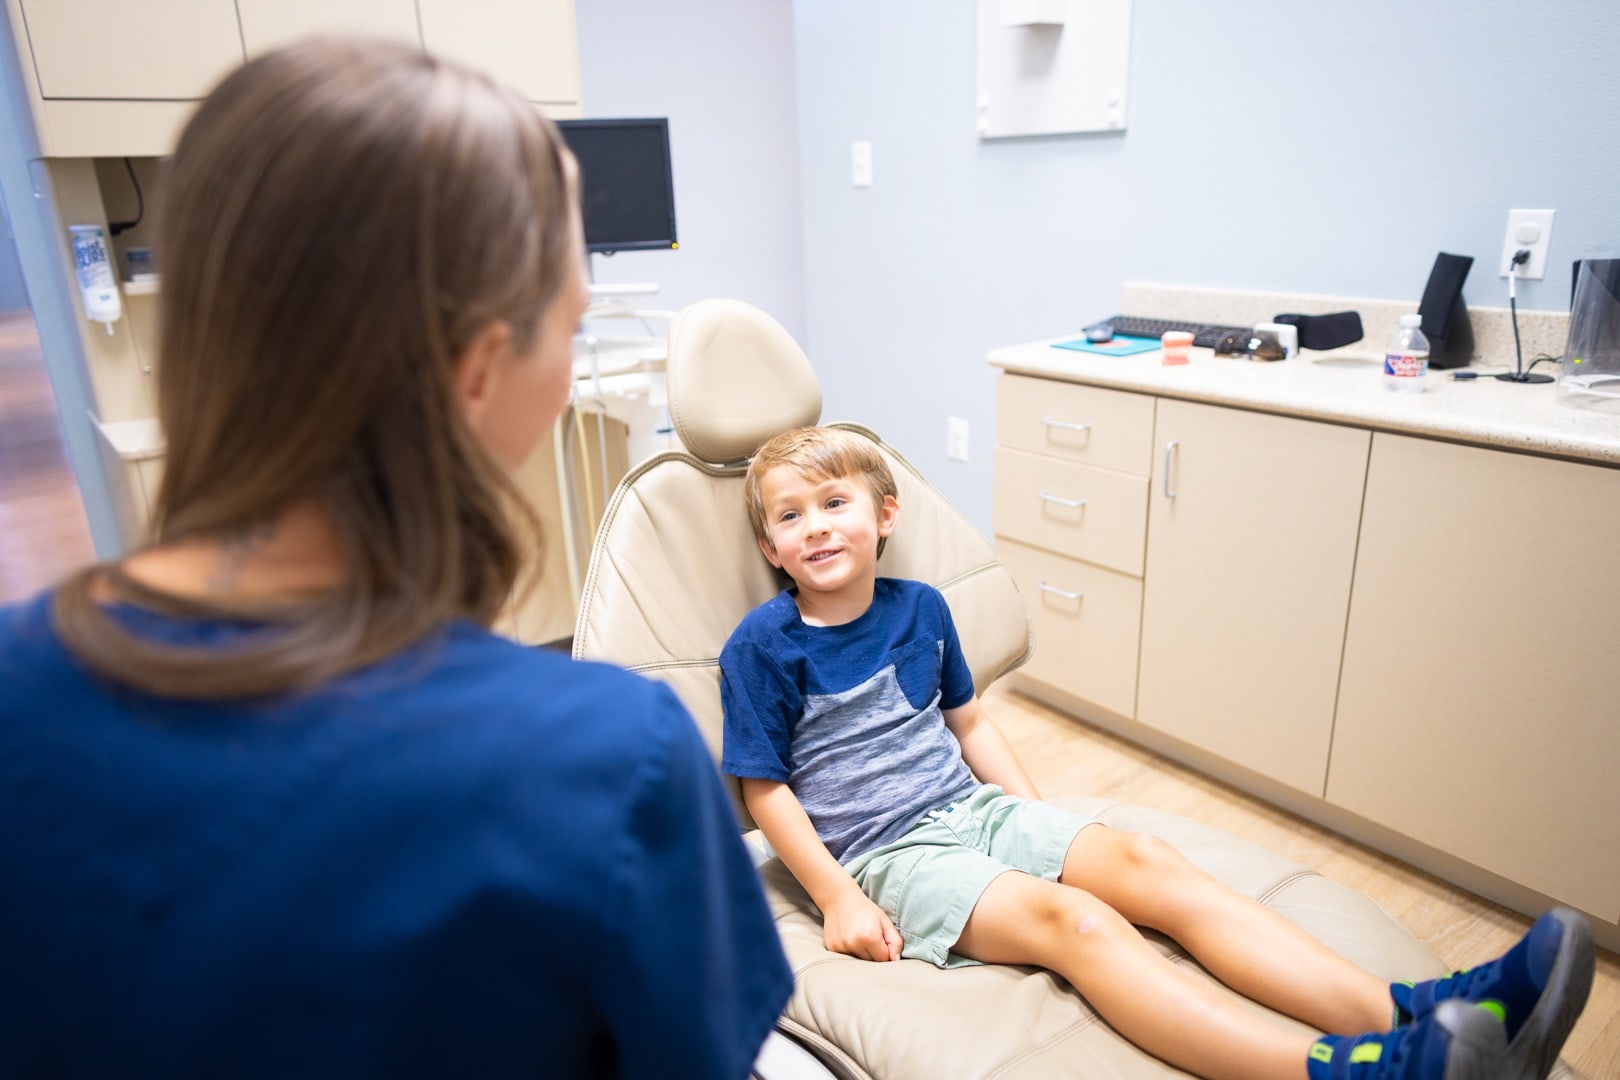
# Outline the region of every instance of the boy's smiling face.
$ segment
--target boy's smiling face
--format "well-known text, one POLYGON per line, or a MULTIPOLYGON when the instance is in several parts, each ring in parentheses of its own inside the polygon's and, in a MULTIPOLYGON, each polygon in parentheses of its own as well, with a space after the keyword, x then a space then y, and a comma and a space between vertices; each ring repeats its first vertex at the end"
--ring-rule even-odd
POLYGON ((761 478, 760 491, 769 537, 758 542, 769 563, 787 573, 799 587, 801 601, 862 599, 869 604, 875 573, 878 539, 892 533, 899 513, 896 499, 886 496, 880 506, 864 477, 808 478, 791 465, 777 465, 761 478))

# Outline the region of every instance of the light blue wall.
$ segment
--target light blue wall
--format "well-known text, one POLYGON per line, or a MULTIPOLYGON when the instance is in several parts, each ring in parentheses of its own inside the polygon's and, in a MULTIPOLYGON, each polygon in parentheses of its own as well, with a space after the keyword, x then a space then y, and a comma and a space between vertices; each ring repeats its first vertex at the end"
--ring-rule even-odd
POLYGON ((674 309, 714 295, 743 299, 772 313, 801 340, 806 332, 795 101, 793 22, 789 0, 577 0, 576 9, 586 116, 594 118, 668 116, 680 246, 678 251, 632 252, 592 257, 597 282, 657 281, 663 291, 647 305, 674 309))
POLYGON ((990 347, 1065 333, 1118 309, 1123 280, 1417 300, 1437 250, 1476 256, 1465 297, 1475 305, 1506 306, 1505 286, 1495 273, 1509 208, 1556 208, 1547 281, 1522 286, 1522 306, 1567 309, 1571 259, 1620 252, 1620 9, 1610 0, 1301 3, 1296 0, 1135 0, 1131 43, 1128 128, 1122 133, 982 141, 975 136, 975 0, 798 0, 794 5, 809 340, 831 417, 863 420, 887 435, 985 532, 989 533, 995 377, 983 358, 990 347), (969 418, 973 444, 967 464, 945 459, 945 417, 969 418), (873 141, 875 186, 859 191, 850 182, 850 142, 873 141))

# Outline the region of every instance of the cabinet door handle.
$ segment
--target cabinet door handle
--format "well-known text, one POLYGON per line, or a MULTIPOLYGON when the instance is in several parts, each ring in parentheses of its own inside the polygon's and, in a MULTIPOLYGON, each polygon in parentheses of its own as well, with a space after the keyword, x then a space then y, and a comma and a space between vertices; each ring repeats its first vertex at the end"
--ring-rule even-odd
POLYGON ((1042 417, 1042 423, 1047 426, 1075 432, 1088 432, 1093 426, 1089 423, 1077 423, 1059 420, 1051 417, 1042 417))
POLYGON ((1086 505, 1085 500, 1075 500, 1054 495, 1042 489, 1038 494, 1039 499, 1045 502, 1054 503, 1069 508, 1082 508, 1086 505))
POLYGON ((1066 600, 1075 601, 1083 598, 1084 593, 1079 591, 1072 591, 1061 589, 1050 584, 1045 579, 1037 581, 1037 586, 1040 591, 1060 597, 1066 600))
POLYGON ((1165 497, 1173 499, 1177 497, 1177 492, 1171 489, 1171 474, 1172 462, 1179 445, 1179 440, 1172 440, 1166 444, 1164 463, 1164 493, 1165 497))

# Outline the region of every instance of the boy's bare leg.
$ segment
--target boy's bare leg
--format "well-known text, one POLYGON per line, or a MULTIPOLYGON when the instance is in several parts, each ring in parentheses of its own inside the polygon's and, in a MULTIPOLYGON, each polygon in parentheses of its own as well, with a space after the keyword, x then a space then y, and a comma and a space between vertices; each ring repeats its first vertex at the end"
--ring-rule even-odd
POLYGON ((1360 968, 1280 916, 1201 871, 1168 844, 1153 837, 1092 825, 1080 830, 1065 859, 1061 881, 1088 892, 1119 912, 1129 922, 1159 930, 1177 941, 1210 972, 1243 995, 1327 1032, 1348 1035, 1389 1030, 1394 1008, 1387 983, 1360 968))
POLYGON ((1312 1038, 1271 1021, 1165 959, 1117 910, 1086 891, 1010 870, 994 879, 979 899, 953 951, 985 962, 1031 964, 1049 968, 1066 978, 1114 1028, 1139 1047, 1180 1068, 1212 1080, 1303 1080, 1312 1038))

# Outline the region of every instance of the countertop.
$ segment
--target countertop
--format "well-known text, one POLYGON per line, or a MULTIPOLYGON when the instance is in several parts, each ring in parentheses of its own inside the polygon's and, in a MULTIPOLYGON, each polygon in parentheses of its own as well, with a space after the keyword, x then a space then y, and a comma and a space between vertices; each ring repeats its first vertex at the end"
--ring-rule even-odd
MULTIPOLYGON (((1620 400, 1562 394, 1557 384, 1502 383, 1484 374, 1475 380, 1453 381, 1451 371, 1429 371, 1421 393, 1391 393, 1381 383, 1381 360, 1366 351, 1365 345, 1335 352, 1302 352, 1290 360, 1269 362, 1215 355, 1210 349, 1194 348, 1188 365, 1165 366, 1158 350, 1127 357, 1104 356, 1051 347, 1055 342, 1075 339, 1070 335, 991 350, 989 362, 1005 371, 1078 383, 1355 425, 1620 466, 1620 400)), ((1536 371, 1558 377, 1559 367, 1543 363, 1536 371)), ((1494 374, 1502 367, 1459 369, 1494 374)))

